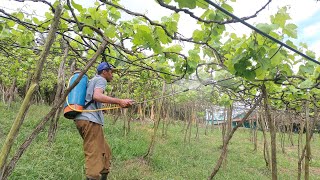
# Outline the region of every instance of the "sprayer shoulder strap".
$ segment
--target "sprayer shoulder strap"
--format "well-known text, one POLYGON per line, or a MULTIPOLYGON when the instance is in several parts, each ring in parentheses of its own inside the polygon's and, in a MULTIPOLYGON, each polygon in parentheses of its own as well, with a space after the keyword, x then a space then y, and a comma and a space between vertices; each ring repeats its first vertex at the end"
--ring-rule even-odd
POLYGON ((90 104, 94 102, 94 100, 92 98, 91 101, 89 101, 86 105, 85 103, 84 109, 86 109, 90 104))
MULTIPOLYGON (((93 97, 93 93, 92 91, 92 96, 90 101, 84 105, 84 109, 86 109, 90 104, 94 102, 93 97)), ((95 79, 93 77, 89 82, 95 79)), ((96 83, 95 81, 94 83, 96 83)))
MULTIPOLYGON (((90 98, 92 98, 86 105, 85 103, 84 109, 86 109, 90 104, 94 102, 93 97, 94 90, 92 90, 92 97, 90 98)), ((94 87, 97 82, 97 77, 96 79, 97 76, 93 78, 88 82, 93 81, 94 85, 94 87)))

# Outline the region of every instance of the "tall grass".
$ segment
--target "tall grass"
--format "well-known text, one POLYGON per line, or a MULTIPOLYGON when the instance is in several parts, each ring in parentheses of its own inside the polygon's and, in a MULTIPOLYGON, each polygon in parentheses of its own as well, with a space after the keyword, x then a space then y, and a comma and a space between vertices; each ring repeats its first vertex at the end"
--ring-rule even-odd
MULTIPOLYGON (((200 128, 200 138, 195 140, 195 134, 193 134, 190 143, 184 143, 183 124, 178 122, 169 125, 168 135, 165 137, 161 137, 160 129, 155 148, 154 154, 148 163, 141 158, 146 152, 148 147, 151 135, 153 131, 151 123, 132 122, 131 133, 124 137, 124 134, 121 121, 118 121, 114 126, 111 122, 112 118, 106 116, 105 134, 112 149, 113 158, 110 179, 120 180, 139 179, 152 180, 152 179, 175 180, 183 180, 188 179, 192 180, 203 179, 207 179, 213 168, 219 156, 222 144, 221 139, 221 132, 217 127, 207 135, 204 135, 204 128, 200 128)), ((59 125, 56 141, 50 147, 47 143, 47 130, 43 130, 19 161, 13 173, 9 179, 14 180, 53 179, 51 180, 64 179, 76 180, 85 179, 84 174, 84 157, 82 149, 82 140, 78 133, 72 120, 61 118, 59 125)), ((266 169, 263 156, 263 144, 262 133, 258 131, 258 148, 257 153, 253 151, 253 144, 250 140, 251 136, 249 129, 239 129, 235 134, 229 145, 227 162, 226 166, 221 168, 215 179, 224 179, 267 180, 271 178, 271 172, 266 169)), ((286 142, 286 154, 283 154, 280 149, 280 140, 278 146, 278 163, 279 179, 297 179, 297 135, 294 135, 295 147, 290 147, 288 139, 286 142)), ((41 118, 49 109, 49 107, 32 105, 15 143, 12 151, 16 150, 26 136, 27 137, 41 118)), ((18 103, 9 109, 0 103, 0 145, 2 146, 6 134, 9 132, 12 122, 19 107, 18 103)), ((320 179, 320 150, 319 135, 316 133, 312 144, 311 179, 320 179)))

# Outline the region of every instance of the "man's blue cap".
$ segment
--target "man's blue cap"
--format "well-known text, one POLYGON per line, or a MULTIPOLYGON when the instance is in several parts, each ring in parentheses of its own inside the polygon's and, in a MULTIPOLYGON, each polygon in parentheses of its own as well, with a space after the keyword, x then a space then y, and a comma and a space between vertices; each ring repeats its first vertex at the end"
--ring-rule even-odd
POLYGON ((102 62, 98 65, 97 70, 98 72, 104 70, 110 70, 110 69, 114 70, 115 67, 107 62, 102 62))

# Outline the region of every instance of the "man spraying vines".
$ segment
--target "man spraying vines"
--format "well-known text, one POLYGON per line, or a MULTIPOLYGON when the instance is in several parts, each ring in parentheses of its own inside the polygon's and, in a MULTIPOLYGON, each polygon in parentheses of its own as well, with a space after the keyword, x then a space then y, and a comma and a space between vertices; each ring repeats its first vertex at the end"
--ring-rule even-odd
MULTIPOLYGON (((104 123, 104 120, 102 111, 86 111, 76 116, 74 121, 79 132, 83 140, 83 146, 85 157, 85 171, 87 180, 106 180, 110 169, 111 151, 109 145, 105 139, 102 127, 104 123)), ((85 99, 87 103, 91 102, 86 108, 87 110, 102 109, 102 103, 117 104, 121 107, 125 108, 130 106, 135 102, 130 99, 120 99, 111 97, 104 94, 105 86, 106 88, 107 82, 112 82, 113 76, 114 66, 113 66, 107 62, 103 62, 98 65, 97 70, 97 75, 90 80, 87 87, 86 95, 85 99)))

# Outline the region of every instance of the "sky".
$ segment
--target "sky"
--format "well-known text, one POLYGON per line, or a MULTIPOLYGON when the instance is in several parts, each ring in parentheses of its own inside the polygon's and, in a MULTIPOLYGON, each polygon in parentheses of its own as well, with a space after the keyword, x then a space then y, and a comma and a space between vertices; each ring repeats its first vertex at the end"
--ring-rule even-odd
MULTIPOLYGON (((320 3, 315 0, 274 0, 256 17, 246 22, 254 25, 254 24, 266 22, 270 22, 270 15, 276 13, 279 7, 288 6, 288 11, 292 19, 290 21, 298 26, 298 38, 295 42, 306 42, 311 50, 317 53, 318 58, 320 54, 320 3)), ((169 15, 173 12, 161 7, 153 0, 121 0, 121 4, 128 9, 137 12, 145 14, 153 20, 160 20, 162 16, 169 15)), ((0 0, 0 7, 8 12, 11 10, 23 7, 23 12, 35 13, 40 16, 44 14, 44 12, 48 10, 47 6, 38 2, 17 2, 10 0, 0 0)), ((238 0, 230 5, 234 8, 233 14, 239 17, 248 16, 253 14, 265 4, 268 0, 238 0)), ((179 30, 187 37, 191 37, 193 31, 197 26, 195 21, 187 15, 181 13, 179 26, 179 30)), ((227 25, 227 30, 236 32, 238 34, 247 34, 251 32, 251 30, 240 23, 227 25)), ((74 1, 85 6, 90 6, 89 2, 93 2, 95 1, 79 0, 74 1)), ((199 9, 197 10, 193 10, 198 16, 203 12, 199 9)), ((130 18, 130 16, 123 14, 124 19, 130 18)))

